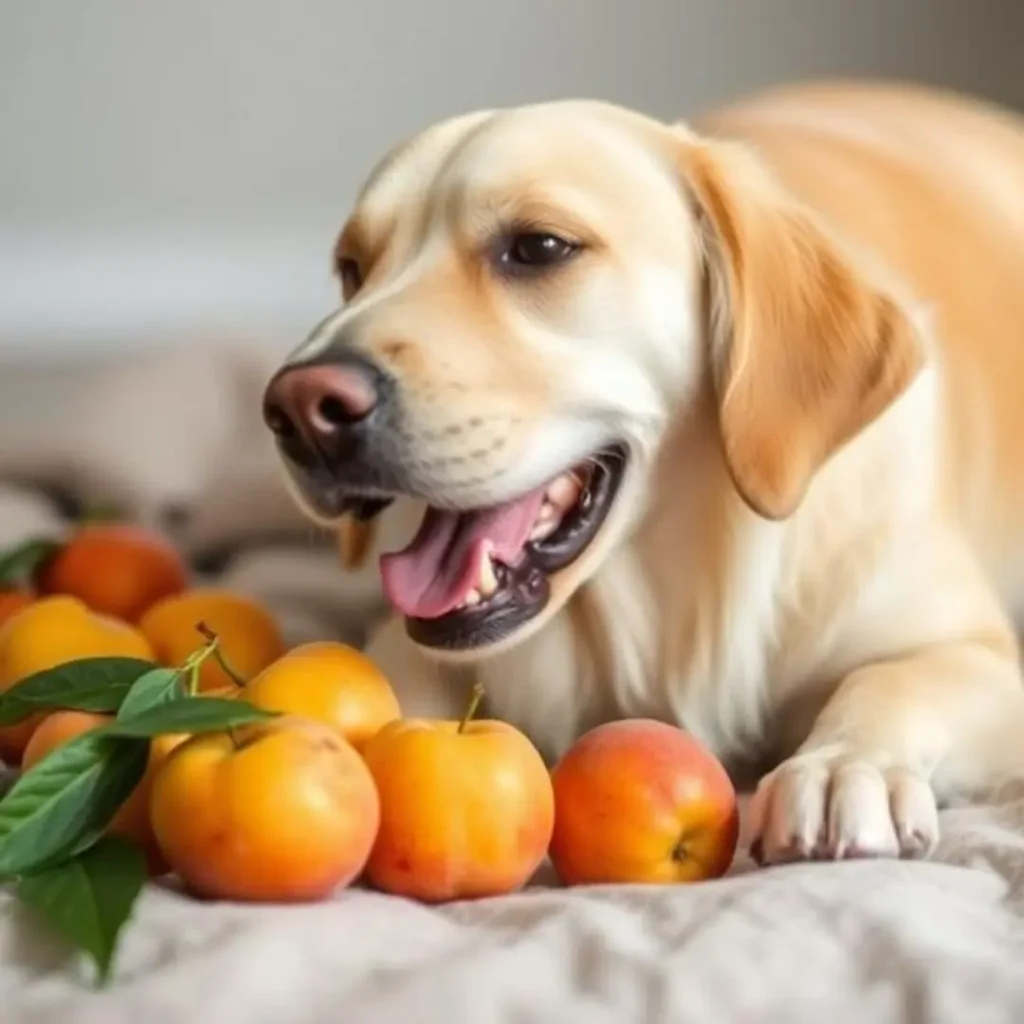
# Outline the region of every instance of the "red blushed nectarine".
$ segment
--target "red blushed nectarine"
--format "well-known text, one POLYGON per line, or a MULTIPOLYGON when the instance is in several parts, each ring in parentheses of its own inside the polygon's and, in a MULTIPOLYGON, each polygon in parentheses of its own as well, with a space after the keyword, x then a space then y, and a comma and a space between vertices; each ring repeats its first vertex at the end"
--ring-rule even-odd
POLYGON ((722 765, 687 732, 657 721, 638 719, 600 725, 579 739, 552 772, 556 815, 550 851, 554 867, 564 884, 611 883, 668 883, 714 878, 726 873, 732 861, 738 838, 738 816, 735 790, 722 765))

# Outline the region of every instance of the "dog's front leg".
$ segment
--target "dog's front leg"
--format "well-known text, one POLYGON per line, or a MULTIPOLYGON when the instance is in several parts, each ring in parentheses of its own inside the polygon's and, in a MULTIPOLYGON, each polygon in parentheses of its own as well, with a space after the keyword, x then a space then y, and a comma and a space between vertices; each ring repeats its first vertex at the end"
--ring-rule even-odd
POLYGON ((963 642, 929 647, 900 659, 866 665, 847 676, 836 689, 797 752, 762 780, 751 803, 753 853, 764 863, 820 858, 927 855, 938 838, 937 803, 979 791, 1014 773, 1024 775, 1024 694, 1012 645, 997 638, 993 643, 963 642))
POLYGON ((372 633, 366 649, 367 653, 380 667, 390 682, 397 696, 403 716, 410 717, 460 720, 465 712, 470 698, 471 682, 462 674, 445 668, 429 659, 407 635, 404 623, 400 616, 391 616, 372 633))

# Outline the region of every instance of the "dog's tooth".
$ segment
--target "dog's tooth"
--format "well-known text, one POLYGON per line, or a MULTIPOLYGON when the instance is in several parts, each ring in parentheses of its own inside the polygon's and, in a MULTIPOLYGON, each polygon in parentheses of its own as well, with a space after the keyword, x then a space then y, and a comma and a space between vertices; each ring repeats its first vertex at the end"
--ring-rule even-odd
POLYGON ((477 605, 482 601, 481 594, 475 589, 469 592, 463 602, 463 607, 472 607, 477 605))
POLYGON ((498 581, 490 555, 485 552, 481 560, 478 590, 483 597, 489 597, 497 591, 498 587, 498 581))
POLYGON ((547 519, 539 519, 533 528, 529 536, 529 541, 536 541, 544 539, 552 534, 558 526, 557 521, 552 517, 547 519))
POLYGON ((552 505, 561 510, 567 510, 575 504, 582 489, 581 483, 575 473, 570 472, 561 474, 549 486, 546 493, 546 498, 552 505))

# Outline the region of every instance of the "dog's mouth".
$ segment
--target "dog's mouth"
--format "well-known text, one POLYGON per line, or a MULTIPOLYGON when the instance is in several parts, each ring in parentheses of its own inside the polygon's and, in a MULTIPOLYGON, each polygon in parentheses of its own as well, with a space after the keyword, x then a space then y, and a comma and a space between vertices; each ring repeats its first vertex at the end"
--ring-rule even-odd
POLYGON ((448 650, 464 650, 490 645, 506 638, 542 611, 551 597, 550 578, 577 560, 596 537, 616 497, 628 459, 624 446, 615 444, 531 492, 494 507, 466 510, 429 508, 414 539, 404 550, 381 557, 381 572, 385 592, 392 605, 405 616, 409 636, 423 646, 448 650))

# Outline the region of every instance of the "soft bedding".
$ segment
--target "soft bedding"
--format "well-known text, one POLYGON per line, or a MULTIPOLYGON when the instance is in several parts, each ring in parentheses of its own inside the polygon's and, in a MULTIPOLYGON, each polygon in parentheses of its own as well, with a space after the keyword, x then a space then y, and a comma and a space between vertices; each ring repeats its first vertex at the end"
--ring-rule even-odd
MULTIPOLYGON (((544 871, 526 893, 497 900, 430 908, 364 891, 346 891, 327 904, 281 908, 198 903, 156 886, 144 896, 123 943, 113 986, 100 993, 90 992, 76 963, 5 896, 0 898, 0 1022, 15 1024, 178 1024, 377 1022, 533 1022, 820 1022, 1012 1022, 1024 1020, 1024 786, 993 795, 984 806, 944 811, 942 844, 930 863, 854 862, 754 870, 743 856, 723 881, 690 887, 559 890, 544 871)), ((202 346, 93 367, 6 369, 0 379, 0 545, 62 526, 60 511, 102 505, 169 530, 207 578, 256 594, 274 608, 292 641, 331 636, 358 642, 380 605, 372 573, 343 574, 333 557, 331 538, 311 530, 290 507, 258 419, 258 388, 274 350, 202 346)))

